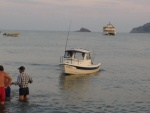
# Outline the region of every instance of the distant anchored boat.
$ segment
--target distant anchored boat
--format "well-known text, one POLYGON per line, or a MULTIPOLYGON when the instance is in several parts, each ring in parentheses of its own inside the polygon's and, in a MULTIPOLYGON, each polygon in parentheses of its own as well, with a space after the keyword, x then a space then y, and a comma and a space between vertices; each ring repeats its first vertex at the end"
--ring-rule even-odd
POLYGON ((94 64, 93 63, 91 58, 90 51, 89 51, 85 49, 78 48, 75 48, 71 49, 65 50, 65 53, 63 57, 61 57, 60 61, 60 65, 61 69, 64 74, 89 74, 94 73, 100 70, 100 65, 101 65, 100 63, 94 64))
POLYGON ((19 33, 17 32, 13 32, 15 33, 4 33, 3 36, 7 36, 18 37, 19 35, 19 33))
POLYGON ((103 34, 106 35, 116 35, 116 31, 115 27, 111 24, 109 22, 109 24, 103 27, 103 34))

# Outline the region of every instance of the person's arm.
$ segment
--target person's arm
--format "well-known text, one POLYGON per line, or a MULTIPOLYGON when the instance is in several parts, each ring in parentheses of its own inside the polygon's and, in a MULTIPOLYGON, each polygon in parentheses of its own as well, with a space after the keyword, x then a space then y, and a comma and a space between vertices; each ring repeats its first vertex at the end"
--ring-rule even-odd
POLYGON ((21 86, 21 76, 19 74, 17 80, 16 85, 21 86))
POLYGON ((31 77, 29 75, 29 83, 32 83, 33 81, 31 77))
POLYGON ((5 87, 7 87, 11 85, 12 79, 7 73, 5 73, 4 78, 6 79, 5 83, 5 87))

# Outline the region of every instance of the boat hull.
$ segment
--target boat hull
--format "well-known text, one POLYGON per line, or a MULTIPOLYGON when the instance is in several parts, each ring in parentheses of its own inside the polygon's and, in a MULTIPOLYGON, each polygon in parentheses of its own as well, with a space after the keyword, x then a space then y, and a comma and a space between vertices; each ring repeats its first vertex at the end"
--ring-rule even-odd
POLYGON ((116 35, 116 32, 105 32, 102 34, 107 35, 116 35))
POLYGON ((9 36, 14 37, 18 37, 19 33, 4 33, 3 36, 9 36))
POLYGON ((88 66, 88 67, 77 66, 73 65, 65 64, 60 64, 60 65, 62 72, 62 73, 69 74, 89 74, 97 72, 100 70, 100 64, 88 66))

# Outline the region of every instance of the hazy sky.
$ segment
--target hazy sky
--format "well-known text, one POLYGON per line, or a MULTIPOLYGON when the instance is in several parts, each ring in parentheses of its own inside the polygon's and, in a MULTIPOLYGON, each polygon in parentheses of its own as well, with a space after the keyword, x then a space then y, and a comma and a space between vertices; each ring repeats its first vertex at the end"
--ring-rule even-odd
POLYGON ((116 28, 118 33, 119 32, 129 32, 133 27, 137 27, 147 23, 150 22, 150 0, 0 0, 0 31, 1 29, 22 30, 41 30, 64 31, 68 31, 70 21, 71 19, 71 30, 78 30, 83 27, 88 29, 94 32, 97 32, 102 31, 102 27, 109 23, 109 22, 113 24, 116 28))

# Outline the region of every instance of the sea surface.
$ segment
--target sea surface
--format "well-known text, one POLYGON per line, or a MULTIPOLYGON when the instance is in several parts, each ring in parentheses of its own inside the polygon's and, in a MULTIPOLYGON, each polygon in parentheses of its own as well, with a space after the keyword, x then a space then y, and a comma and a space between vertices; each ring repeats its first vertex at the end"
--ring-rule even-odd
POLYGON ((33 83, 28 85, 30 89, 29 102, 18 102, 18 91, 19 87, 14 85, 11 86, 11 99, 6 101, 5 108, 0 110, 0 113, 150 113, 150 34, 126 33, 119 33, 114 36, 106 36, 101 33, 97 32, 85 32, 87 33, 79 32, 70 32, 68 38, 67 45, 67 49, 76 47, 88 49, 92 52, 93 59, 95 63, 102 63, 100 72, 94 74, 86 75, 73 75, 67 76, 62 74, 59 66, 60 58, 64 53, 67 37, 68 32, 46 31, 19 31, 20 33, 19 37, 7 37, 2 35, 3 31, 0 34, 0 64, 4 66, 6 72, 13 78, 13 82, 15 82, 19 73, 17 68, 23 65, 26 67, 26 71, 33 79, 33 83))

